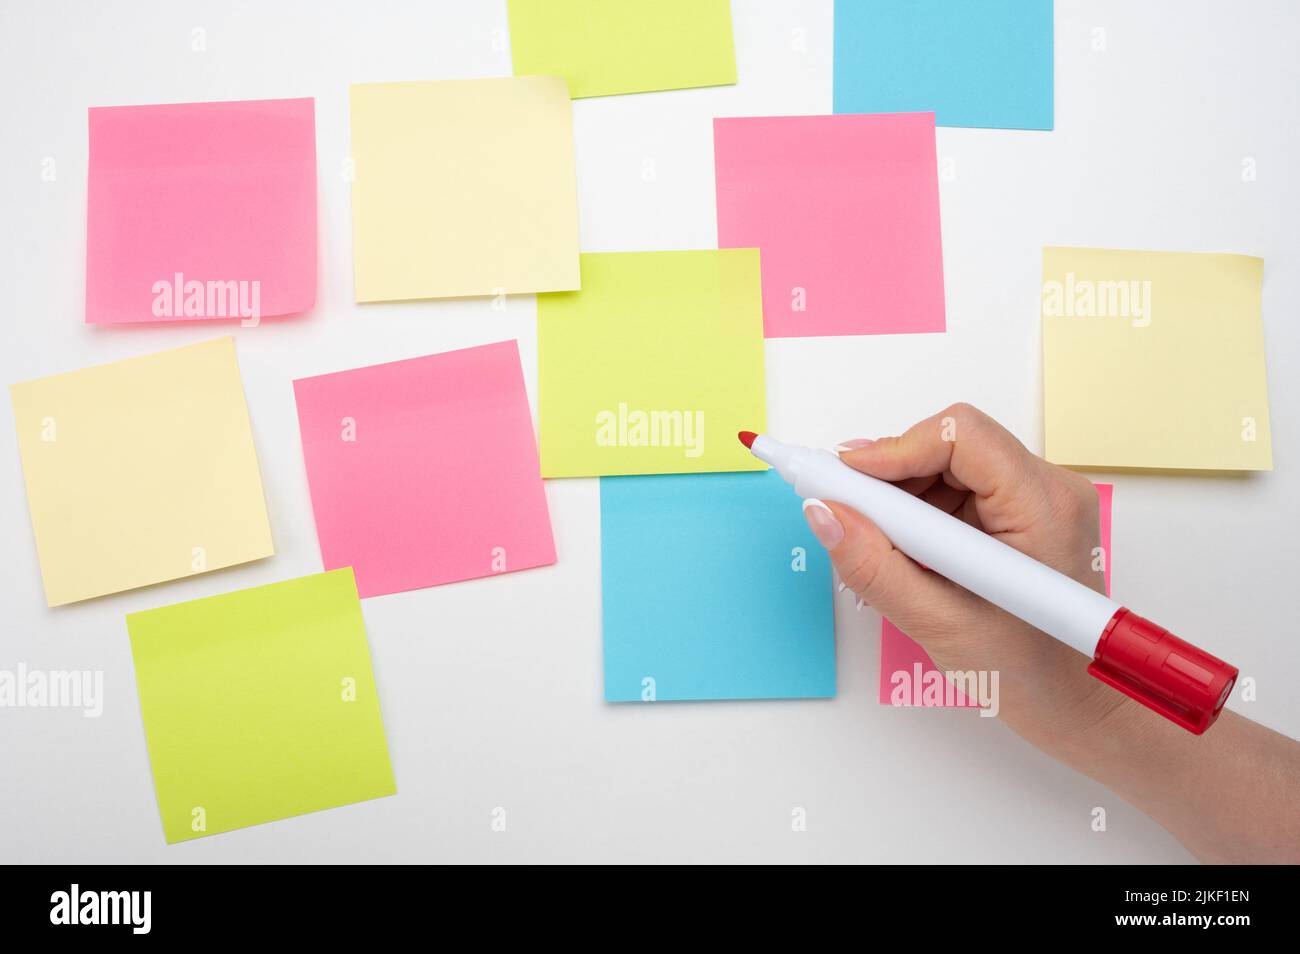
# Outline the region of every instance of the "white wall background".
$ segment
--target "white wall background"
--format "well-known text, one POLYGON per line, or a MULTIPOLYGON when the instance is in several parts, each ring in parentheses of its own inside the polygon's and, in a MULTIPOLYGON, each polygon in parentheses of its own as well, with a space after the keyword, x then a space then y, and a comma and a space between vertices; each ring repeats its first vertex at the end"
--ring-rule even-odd
MULTIPOLYGON (((43 601, 8 400, 0 402, 1 668, 103 669, 107 709, 97 721, 72 711, 0 709, 0 860, 84 862, 382 861, 994 861, 1187 862, 1191 857, 1163 830, 1099 786, 1040 755, 998 723, 964 711, 896 710, 876 704, 879 617, 836 599, 840 694, 832 701, 607 706, 602 699, 597 481, 547 483, 560 561, 552 568, 368 600, 363 604, 399 795, 170 847, 164 846, 135 691, 124 613, 321 570, 289 383, 292 378, 517 336, 535 395, 534 300, 520 296, 501 315, 485 301, 357 306, 352 302, 347 100, 349 82, 509 75, 508 31, 503 0, 386 3, 3 0, 0 4, 0 378, 5 384, 234 332, 265 480, 277 554, 268 561, 49 611, 43 601), (296 96, 315 96, 320 170, 320 296, 312 315, 246 329, 230 326, 104 329, 83 325, 86 106, 296 96), (1108 808, 1109 831, 1090 832, 1092 806, 1108 808), (791 807, 806 808, 808 831, 791 832, 791 807), (507 832, 491 832, 491 810, 507 808, 507 832), (40 180, 43 158, 57 159, 57 181, 40 180), (193 28, 206 30, 206 52, 191 51, 193 28)), ((982 406, 1040 451, 1039 267, 1042 244, 1237 252, 1265 258, 1264 315, 1277 472, 1241 477, 1115 475, 1114 589, 1121 600, 1224 653, 1259 681, 1259 701, 1232 706, 1290 735, 1300 735, 1296 619, 1300 374, 1297 186, 1300 9, 1290 0, 1061 0, 1056 7, 1056 131, 938 130, 938 155, 955 160, 956 179, 941 183, 948 334, 774 341, 767 345, 770 429, 814 444, 893 432, 959 398, 982 406), (1244 184, 1239 168, 1254 156, 1259 180, 1244 184), (1093 51, 1095 28, 1105 30, 1106 51, 1093 51)), ((711 121, 714 116, 829 112, 831 104, 832 13, 830 0, 734 0, 739 85, 575 102, 583 250, 687 249, 715 245, 711 121), (657 181, 642 181, 643 159, 655 160, 657 181)))

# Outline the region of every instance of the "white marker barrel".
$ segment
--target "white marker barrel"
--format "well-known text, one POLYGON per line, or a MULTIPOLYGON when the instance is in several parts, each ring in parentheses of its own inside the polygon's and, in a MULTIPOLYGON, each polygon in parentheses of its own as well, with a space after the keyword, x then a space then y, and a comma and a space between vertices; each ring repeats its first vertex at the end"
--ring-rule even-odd
POLYGON ((1102 633, 1122 606, 1111 599, 889 483, 855 471, 828 451, 791 447, 764 435, 756 438, 751 449, 756 456, 772 465, 802 498, 812 497, 843 503, 870 518, 900 551, 937 573, 1092 658, 1102 633))

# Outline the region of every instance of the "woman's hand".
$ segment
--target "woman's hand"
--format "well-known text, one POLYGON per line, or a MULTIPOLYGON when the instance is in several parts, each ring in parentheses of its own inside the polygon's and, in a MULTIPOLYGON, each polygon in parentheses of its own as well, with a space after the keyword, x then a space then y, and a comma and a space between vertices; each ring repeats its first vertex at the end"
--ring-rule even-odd
MULTIPOLYGON (((1092 727, 1125 698, 1086 674, 1087 660, 1077 652, 915 562, 894 547, 870 519, 835 501, 808 501, 804 511, 815 534, 828 549, 843 584, 927 649, 940 671, 998 670, 1000 715, 1016 729, 1045 747, 1092 727)), ((837 448, 842 461, 860 471, 891 482, 1044 563, 1104 593, 1097 492, 1089 480, 1036 457, 998 423, 969 405, 957 404, 915 425, 900 437, 849 441, 837 448)))
MULTIPOLYGON (((999 671, 999 716, 1017 732, 1049 754, 1102 782, 1161 823, 1203 861, 1300 863, 1300 744, 1227 710, 1203 737, 1194 736, 1088 675, 1086 657, 897 552, 871 520, 840 503, 807 500, 804 509, 811 528, 829 552, 843 583, 924 646, 941 671, 999 671)), ((916 425, 899 437, 850 441, 838 448, 841 460, 860 471, 894 483, 1077 580, 1104 592, 1104 564, 1100 562, 1098 498, 1090 481, 1036 457, 999 424, 971 406, 959 403, 916 425)), ((1189 580, 1189 601, 1208 592, 1189 580)))

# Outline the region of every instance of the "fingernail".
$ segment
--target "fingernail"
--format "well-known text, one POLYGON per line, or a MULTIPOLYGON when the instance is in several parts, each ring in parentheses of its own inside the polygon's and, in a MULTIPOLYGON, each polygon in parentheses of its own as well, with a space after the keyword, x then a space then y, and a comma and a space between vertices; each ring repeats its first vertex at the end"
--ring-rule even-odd
POLYGON ((806 498, 803 503, 802 508, 806 519, 813 533, 826 550, 833 550, 844 538, 844 529, 825 503, 815 498, 806 498))
POLYGON ((868 446, 875 442, 871 439, 852 439, 836 445, 834 449, 837 454, 841 454, 868 446))

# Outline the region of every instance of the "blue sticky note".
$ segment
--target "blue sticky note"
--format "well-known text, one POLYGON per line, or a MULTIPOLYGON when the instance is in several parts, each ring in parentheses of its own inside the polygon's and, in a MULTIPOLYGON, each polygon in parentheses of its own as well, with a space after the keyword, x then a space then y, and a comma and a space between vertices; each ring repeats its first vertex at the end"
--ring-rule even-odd
POLYGON ((829 558, 808 529, 793 489, 773 471, 758 473, 608 477, 600 479, 605 698, 609 702, 830 697, 836 688, 834 622, 829 558))
POLYGON ((938 126, 1031 129, 1053 129, 1053 0, 905 0, 836 0, 834 15, 834 113, 935 112, 938 126))

